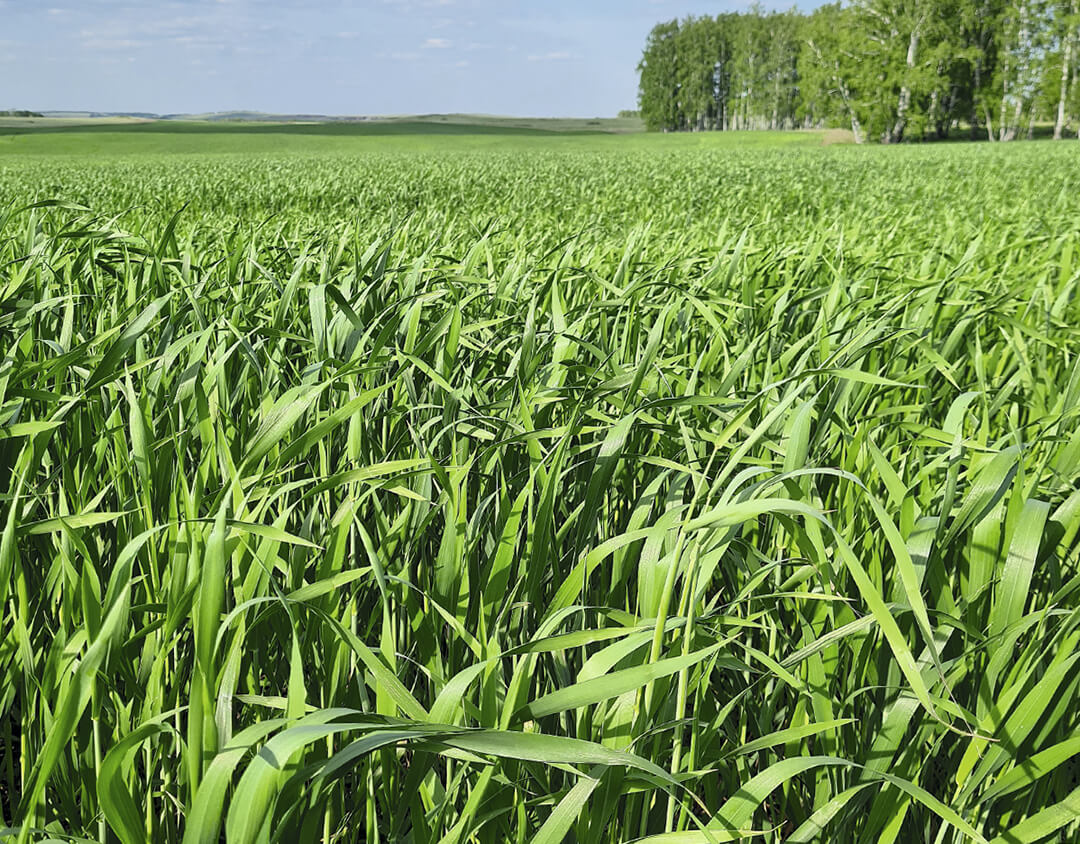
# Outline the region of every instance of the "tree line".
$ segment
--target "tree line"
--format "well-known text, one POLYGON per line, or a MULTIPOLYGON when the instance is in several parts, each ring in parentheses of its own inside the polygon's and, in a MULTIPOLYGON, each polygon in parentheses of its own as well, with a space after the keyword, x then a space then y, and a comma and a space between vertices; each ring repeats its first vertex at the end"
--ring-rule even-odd
POLYGON ((848 127, 858 143, 873 139, 892 144, 907 139, 941 139, 961 132, 999 142, 1033 135, 1037 124, 1053 123, 1055 139, 1080 129, 1080 0, 855 0, 822 6, 810 13, 766 11, 756 5, 751 11, 673 20, 656 25, 649 34, 640 64, 639 105, 642 117, 650 130, 699 131, 848 127))

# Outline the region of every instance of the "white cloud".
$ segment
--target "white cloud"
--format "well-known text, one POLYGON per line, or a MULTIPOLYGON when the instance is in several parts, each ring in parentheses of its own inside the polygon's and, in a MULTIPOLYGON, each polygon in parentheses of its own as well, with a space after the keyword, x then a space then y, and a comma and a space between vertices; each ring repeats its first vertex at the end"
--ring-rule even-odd
POLYGON ((529 62, 548 61, 559 61, 571 58, 571 53, 564 51, 552 51, 547 53, 530 55, 527 57, 529 62))
POLYGON ((422 46, 425 49, 447 49, 453 46, 450 40, 443 38, 427 38, 422 46))
POLYGON ((81 43, 84 49, 109 51, 134 49, 146 46, 146 42, 134 39, 118 38, 102 38, 93 37, 84 39, 81 43))

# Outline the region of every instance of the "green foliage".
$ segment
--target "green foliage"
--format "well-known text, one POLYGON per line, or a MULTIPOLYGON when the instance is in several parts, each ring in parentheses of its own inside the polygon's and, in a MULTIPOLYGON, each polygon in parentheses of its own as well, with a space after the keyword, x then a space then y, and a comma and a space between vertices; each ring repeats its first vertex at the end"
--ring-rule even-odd
POLYGON ((639 69, 641 113, 649 129, 678 130, 778 129, 832 126, 850 128, 859 142, 867 138, 893 144, 907 138, 943 139, 965 122, 972 136, 1011 141, 1038 121, 1056 121, 1059 138, 1066 123, 1076 126, 1080 121, 1074 98, 1080 85, 1080 27, 1075 0, 856 0, 849 4, 826 4, 808 14, 767 12, 760 10, 658 23, 647 40, 639 69))
POLYGON ((1080 337, 1077 158, 1055 145, 747 149, 658 137, 493 146, 463 139, 359 154, 35 156, 0 158, 0 829, 0 839, 124 842, 683 842, 1075 840, 1080 661, 1080 337))

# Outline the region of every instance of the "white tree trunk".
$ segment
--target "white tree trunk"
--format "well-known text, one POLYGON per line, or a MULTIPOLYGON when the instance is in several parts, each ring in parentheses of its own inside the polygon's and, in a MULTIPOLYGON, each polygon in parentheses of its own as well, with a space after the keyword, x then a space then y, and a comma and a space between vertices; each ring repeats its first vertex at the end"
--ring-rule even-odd
POLYGON ((842 99, 849 113, 854 137, 856 145, 864 143, 865 137, 862 127, 854 107, 850 101, 849 90, 843 79, 838 75, 834 75, 834 80, 837 84, 842 99))
POLYGON ((1014 94, 1015 104, 1013 117, 1006 130, 1003 125, 1002 129, 1005 133, 1004 140, 1011 141, 1015 139, 1019 132, 1025 101, 1025 96, 1028 92, 1027 87, 1030 81, 1031 39, 1029 27, 1029 6, 1027 0, 1021 0, 1018 11, 1019 19, 1019 27, 1018 40, 1016 45, 1018 54, 1015 64, 1015 79, 1014 94))
MULTIPOLYGON (((897 109, 897 119, 889 135, 889 139, 894 142, 902 140, 907 121, 907 115, 910 108, 911 96, 911 88, 907 82, 901 88, 897 109)), ((920 28, 917 24, 910 35, 906 58, 906 66, 909 72, 915 67, 920 37, 920 28)))
POLYGON ((1018 96, 1016 100, 1013 117, 1004 136, 1004 141, 1014 141, 1018 133, 1023 111, 1023 100, 1018 96))
POLYGON ((999 140, 1004 141, 1006 133, 1006 121, 1007 107, 1010 90, 1010 73, 1011 71, 1008 51, 1003 62, 1002 81, 1003 86, 999 117, 999 140))
MULTIPOLYGON (((1066 104, 1068 99, 1074 37, 1071 31, 1071 20, 1064 36, 1062 71, 1061 77, 1059 99, 1053 139, 1060 140, 1063 136, 1066 113, 1066 104)), ((1070 11, 1072 16, 1077 15, 1077 0, 1073 0, 1070 11)))
POLYGON ((851 121, 854 138, 856 144, 860 144, 864 143, 864 136, 860 121, 854 111, 855 110, 851 110, 851 121))
POLYGON ((1064 49, 1063 69, 1061 78, 1059 98, 1058 104, 1053 138, 1056 140, 1061 140, 1063 136, 1066 108, 1066 103, 1069 86, 1069 67, 1071 48, 1071 43, 1067 43, 1064 49))

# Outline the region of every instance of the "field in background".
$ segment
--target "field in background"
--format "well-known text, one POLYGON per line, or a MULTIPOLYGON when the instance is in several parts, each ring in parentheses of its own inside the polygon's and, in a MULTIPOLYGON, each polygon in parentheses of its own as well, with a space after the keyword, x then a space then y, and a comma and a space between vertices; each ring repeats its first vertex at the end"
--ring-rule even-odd
POLYGON ((42 131, 73 128, 83 126, 110 126, 115 128, 133 125, 146 122, 137 118, 119 117, 85 118, 81 117, 55 117, 51 116, 31 117, 20 117, 0 116, 0 133, 6 134, 11 132, 28 131, 42 131))
POLYGON ((239 111, 211 113, 160 116, 145 114, 121 115, 86 112, 47 112, 40 118, 30 118, 38 123, 62 120, 92 125, 109 121, 118 122, 146 121, 181 125, 192 122, 228 125, 261 124, 312 124, 366 126, 405 123, 419 125, 465 124, 475 126, 501 128, 521 128, 551 131, 598 131, 623 133, 644 131, 644 122, 638 117, 550 118, 536 118, 481 114, 439 114, 363 116, 294 115, 239 111))
MULTIPOLYGON (((443 153, 496 148, 539 151, 605 149, 614 150, 699 148, 704 149, 821 146, 827 136, 831 143, 842 142, 846 135, 841 131, 707 133, 670 136, 612 129, 589 128, 586 121, 560 120, 516 120, 508 118, 467 118, 478 122, 466 122, 464 117, 447 120, 407 118, 345 123, 312 122, 299 123, 157 120, 153 121, 100 118, 84 121, 62 118, 0 120, 0 158, 9 155, 84 155, 115 156, 152 153, 185 154, 235 153, 239 154, 356 153, 399 151, 423 151, 443 153)), ((630 124, 634 121, 618 119, 605 124, 630 124)))
POLYGON ((448 115, 410 115, 382 117, 378 120, 389 123, 454 124, 491 127, 523 128, 563 132, 573 131, 627 133, 643 132, 645 128, 642 119, 633 117, 601 118, 520 118, 490 115, 466 114, 450 114, 448 115))
POLYGON ((703 842, 1022 841, 1073 840, 1077 834, 1080 655, 1080 364, 1080 167, 1071 144, 822 148, 820 135, 675 136, 357 136, 289 130, 70 131, 0 137, 0 826, 19 827, 22 840, 237 842, 703 842))

